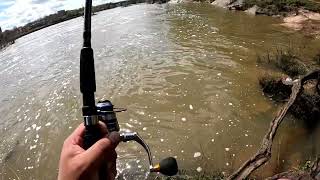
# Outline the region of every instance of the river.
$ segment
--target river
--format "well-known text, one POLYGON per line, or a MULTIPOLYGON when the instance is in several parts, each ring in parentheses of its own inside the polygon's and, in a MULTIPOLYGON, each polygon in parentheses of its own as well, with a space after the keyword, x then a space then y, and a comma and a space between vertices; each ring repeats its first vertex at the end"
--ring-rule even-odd
MULTIPOLYGON (((137 131, 148 142, 156 161, 167 156, 176 156, 181 169, 211 173, 217 172, 230 173, 258 149, 262 138, 278 108, 271 100, 263 95, 258 84, 258 78, 262 69, 256 64, 257 55, 265 53, 273 49, 291 46, 302 49, 310 55, 320 48, 320 40, 314 40, 279 26, 280 19, 261 16, 254 17, 241 12, 232 12, 202 4, 174 4, 152 5, 142 4, 100 12, 92 19, 93 47, 95 54, 97 91, 96 95, 97 99, 110 99, 116 106, 129 108, 127 112, 117 114, 122 131, 137 131)), ((79 17, 38 31, 18 39, 16 43, 0 51, 0 87, 1 91, 0 122, 0 179, 56 179, 60 152, 63 141, 82 121, 81 114, 81 95, 79 89, 79 54, 82 43, 83 18, 79 17)), ((320 129, 309 132, 299 120, 287 118, 282 125, 274 143, 272 160, 255 174, 260 178, 295 167, 319 153, 319 146, 314 139, 320 138, 320 129)), ((145 153, 141 147, 133 142, 118 146, 118 165, 119 179, 144 179, 148 165, 145 153)))

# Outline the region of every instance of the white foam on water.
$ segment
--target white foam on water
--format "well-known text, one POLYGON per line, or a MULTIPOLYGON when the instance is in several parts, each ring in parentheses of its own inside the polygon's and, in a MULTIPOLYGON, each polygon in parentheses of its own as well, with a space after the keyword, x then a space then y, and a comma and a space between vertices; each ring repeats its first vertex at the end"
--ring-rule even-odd
POLYGON ((145 115, 146 114, 142 111, 137 111, 137 113, 141 115, 145 115))
POLYGON ((38 145, 33 145, 32 147, 31 145, 29 149, 31 150, 36 148, 37 146, 38 145))
POLYGON ((126 123, 126 126, 130 128, 131 128, 133 127, 134 126, 128 123, 126 123))
POLYGON ((194 154, 194 158, 200 157, 201 155, 201 153, 199 152, 195 152, 194 154))
POLYGON ((38 119, 40 115, 40 113, 37 113, 36 117, 35 115, 35 119, 38 119))

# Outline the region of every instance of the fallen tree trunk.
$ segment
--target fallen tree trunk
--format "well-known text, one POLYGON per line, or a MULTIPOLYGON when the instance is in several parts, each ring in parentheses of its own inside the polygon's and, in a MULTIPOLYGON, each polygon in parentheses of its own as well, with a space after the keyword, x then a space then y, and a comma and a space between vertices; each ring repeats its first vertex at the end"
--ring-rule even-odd
MULTIPOLYGON (((320 70, 318 70, 310 73, 306 75, 299 80, 293 83, 292 90, 292 92, 288 101, 287 102, 278 113, 276 117, 271 121, 268 131, 264 137, 262 141, 262 143, 257 153, 244 163, 243 164, 240 168, 227 178, 227 179, 232 180, 237 179, 246 179, 251 173, 264 164, 271 158, 272 144, 278 128, 286 115, 290 107, 292 106, 296 99, 298 95, 302 92, 303 88, 303 84, 307 81, 311 79, 317 79, 319 85, 320 77, 320 70)), ((316 170, 320 170, 319 166, 320 164, 318 161, 316 170)), ((320 171, 317 171, 318 175, 320 171)))

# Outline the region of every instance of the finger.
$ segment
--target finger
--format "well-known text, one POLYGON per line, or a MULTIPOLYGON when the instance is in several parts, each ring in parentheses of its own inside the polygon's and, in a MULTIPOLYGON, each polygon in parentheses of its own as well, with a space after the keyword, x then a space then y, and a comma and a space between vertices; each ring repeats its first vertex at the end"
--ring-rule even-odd
POLYGON ((70 144, 75 144, 80 145, 82 141, 82 137, 85 131, 85 127, 82 122, 69 136, 70 137, 66 138, 65 143, 70 144))
POLYGON ((106 124, 103 122, 99 121, 99 124, 101 132, 103 135, 103 136, 107 134, 108 134, 108 130, 106 124))
MULTIPOLYGON (((70 138, 72 144, 76 144, 82 147, 83 142, 83 138, 85 131, 85 127, 83 123, 81 123, 74 131, 69 137, 69 140, 70 138)), ((106 125, 102 122, 99 122, 99 127, 101 130, 102 136, 105 136, 107 133, 107 129, 106 125)))
POLYGON ((83 136, 85 131, 85 127, 83 123, 81 123, 73 132, 69 137, 77 137, 78 136, 82 137, 83 136))
POLYGON ((82 158, 87 165, 89 165, 95 162, 100 162, 97 160, 101 159, 99 160, 104 159, 101 157, 104 157, 105 153, 106 152, 112 150, 113 148, 112 142, 107 138, 102 138, 94 144, 87 150, 83 153, 81 154, 82 158))
POLYGON ((108 140, 109 138, 112 143, 114 147, 114 148, 119 144, 121 140, 120 135, 118 132, 115 131, 111 132, 108 136, 108 140))

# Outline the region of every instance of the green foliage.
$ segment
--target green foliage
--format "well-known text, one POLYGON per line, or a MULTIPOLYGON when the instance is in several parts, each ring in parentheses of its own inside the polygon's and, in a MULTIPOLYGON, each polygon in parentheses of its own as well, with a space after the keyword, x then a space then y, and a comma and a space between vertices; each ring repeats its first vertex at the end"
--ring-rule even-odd
POLYGON ((300 61, 298 57, 292 52, 294 51, 290 49, 286 51, 279 49, 277 51, 271 54, 269 52, 267 55, 258 57, 258 63, 263 64, 261 65, 271 66, 275 68, 280 70, 286 74, 292 77, 293 77, 306 74, 308 71, 308 69, 306 65, 300 61))
POLYGON ((278 67, 289 75, 294 77, 295 76, 299 75, 303 75, 307 73, 308 70, 304 64, 299 61, 296 57, 290 54, 282 54, 278 56, 276 56, 276 64, 278 67))
POLYGON ((310 170, 312 166, 312 162, 309 160, 305 162, 300 168, 302 171, 306 171, 310 170))
POLYGON ((310 0, 244 0, 244 4, 245 8, 249 8, 255 5, 256 5, 262 8, 265 14, 272 15, 281 14, 281 12, 286 12, 295 11, 299 8, 304 8, 304 9, 316 12, 320 12, 320 4, 310 0))

